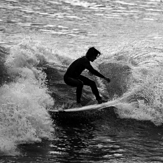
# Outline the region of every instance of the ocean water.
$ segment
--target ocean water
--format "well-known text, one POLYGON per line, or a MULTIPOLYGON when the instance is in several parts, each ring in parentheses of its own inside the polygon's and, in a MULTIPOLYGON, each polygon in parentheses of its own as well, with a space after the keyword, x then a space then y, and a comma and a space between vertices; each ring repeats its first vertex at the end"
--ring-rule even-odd
MULTIPOLYGON (((75 162, 92 163, 125 162, 162 162, 163 136, 162 128, 163 118, 163 23, 163 4, 162 0, 111 0, 40 0, 36 1, 32 0, 0 0, 0 7, 0 79, 0 162, 10 163, 11 162, 29 162, 33 163, 42 162, 54 162, 58 163, 75 162), (90 46, 96 47, 102 54, 92 65, 103 74, 112 80, 109 84, 99 78, 89 75, 88 72, 84 72, 85 75, 95 80, 101 95, 114 103, 115 108, 109 109, 108 106, 94 115, 86 115, 76 118, 63 118, 51 117, 48 110, 56 109, 75 102, 75 90, 64 83, 63 78, 64 73, 69 64, 75 59, 84 55, 90 46)), ((95 102, 94 97, 88 87, 84 87, 82 98, 83 103, 88 103, 95 102)))

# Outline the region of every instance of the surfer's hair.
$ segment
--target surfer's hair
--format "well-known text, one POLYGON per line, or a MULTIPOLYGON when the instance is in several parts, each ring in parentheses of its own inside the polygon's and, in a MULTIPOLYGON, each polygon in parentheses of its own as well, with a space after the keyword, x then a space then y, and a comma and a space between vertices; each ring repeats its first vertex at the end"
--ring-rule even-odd
POLYGON ((101 55, 101 54, 98 50, 93 47, 89 48, 86 54, 86 56, 88 59, 92 57, 92 56, 96 56, 101 55))

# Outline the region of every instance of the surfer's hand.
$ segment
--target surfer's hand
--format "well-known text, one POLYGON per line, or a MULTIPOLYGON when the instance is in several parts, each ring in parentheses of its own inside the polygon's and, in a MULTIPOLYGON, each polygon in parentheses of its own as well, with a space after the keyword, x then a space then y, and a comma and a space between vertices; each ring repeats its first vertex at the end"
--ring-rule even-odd
POLYGON ((104 79, 109 83, 110 83, 110 79, 106 77, 104 79))

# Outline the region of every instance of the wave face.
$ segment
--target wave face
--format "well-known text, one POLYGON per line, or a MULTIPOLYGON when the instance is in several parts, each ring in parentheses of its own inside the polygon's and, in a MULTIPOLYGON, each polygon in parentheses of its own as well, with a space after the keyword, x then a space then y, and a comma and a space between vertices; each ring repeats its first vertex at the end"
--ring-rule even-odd
MULTIPOLYGON (((162 56, 160 47, 151 47, 148 41, 142 39, 141 41, 126 47, 126 49, 121 50, 109 56, 106 55, 101 58, 96 66, 105 76, 110 77, 111 81, 109 84, 102 80, 98 78, 94 77, 89 77, 94 79, 99 88, 99 90, 102 96, 109 99, 109 101, 116 100, 115 107, 117 108, 117 112, 121 118, 131 118, 139 120, 145 120, 152 121, 156 125, 161 125, 163 121, 162 106, 163 106, 162 99, 163 95, 162 88, 163 79, 162 60, 162 56)), ((57 102, 61 101, 63 102, 67 101, 72 102, 75 98, 75 90, 65 85, 62 79, 65 70, 63 69, 58 71, 55 68, 56 73, 59 78, 52 84, 56 85, 55 90, 54 96, 57 102)), ((95 101, 90 89, 85 87, 82 98, 85 103, 91 101, 95 101)), ((85 73, 86 77, 87 75, 86 71, 85 73)), ((64 62, 61 63, 64 65, 64 62)), ((107 104, 110 106, 110 103, 107 104)))
MULTIPOLYGON (((73 56, 64 55, 56 52, 57 50, 31 39, 23 40, 21 43, 8 48, 1 47, 1 67, 0 108, 0 134, 1 132, 0 138, 1 142, 0 149, 4 154, 19 154, 18 145, 21 144, 32 143, 40 141, 43 139, 52 139, 52 135, 55 131, 55 127, 48 113, 48 109, 56 109, 64 104, 71 104, 75 103, 75 89, 66 85, 63 80, 63 76, 68 66, 73 60, 73 56)), ((103 80, 94 76, 90 76, 85 70, 84 75, 94 80, 95 81, 102 96, 110 101, 113 101, 112 105, 116 107, 116 111, 120 118, 125 118, 136 119, 140 121, 148 120, 152 122, 156 125, 161 125, 163 121, 163 86, 162 52, 161 39, 159 47, 149 45, 148 41, 144 40, 139 41, 131 45, 133 46, 128 45, 123 49, 118 50, 110 55, 102 55, 93 66, 103 74, 111 79, 111 83, 107 83, 103 80)), ((85 86, 83 90, 82 100, 85 104, 96 103, 95 98, 92 93, 90 88, 85 86)), ((106 107, 111 106, 109 102, 106 106, 106 107)), ((152 45, 154 45, 155 40, 153 40, 152 45)))
MULTIPOLYGON (((163 121, 163 59, 162 54, 163 50, 162 13, 162 1, 155 1, 151 0, 143 1, 138 0, 134 2, 127 0, 110 1, 102 0, 49 0, 29 1, 7 0, 1 0, 1 16, 0 20, 1 24, 0 35, 0 117, 0 155, 6 154, 13 155, 20 154, 18 146, 21 144, 33 143, 47 139, 52 139, 52 136, 55 131, 55 127, 47 110, 50 109, 55 109, 62 106, 62 104, 73 104, 75 101, 75 89, 68 86, 63 82, 63 76, 69 64, 78 57, 85 54, 88 47, 94 46, 104 54, 92 64, 103 74, 111 79, 111 83, 107 83, 101 79, 90 75, 86 71, 84 74, 95 81, 102 96, 112 102, 120 118, 124 118, 135 119, 141 121, 147 120, 152 122, 156 125, 161 125, 163 121)), ((89 87, 84 87, 82 97, 82 101, 86 104, 94 103, 95 99, 89 87)))

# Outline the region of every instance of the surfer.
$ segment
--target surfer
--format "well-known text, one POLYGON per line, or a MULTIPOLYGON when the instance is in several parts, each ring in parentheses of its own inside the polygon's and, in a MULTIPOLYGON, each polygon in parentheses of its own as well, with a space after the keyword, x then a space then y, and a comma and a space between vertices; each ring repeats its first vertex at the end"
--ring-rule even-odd
POLYGON ((95 95, 96 99, 99 104, 103 102, 105 102, 101 97, 98 90, 95 82, 80 74, 86 69, 89 70, 90 73, 94 75, 104 79, 108 82, 110 82, 110 79, 102 75, 101 73, 94 69, 90 63, 97 59, 101 54, 98 50, 93 47, 92 47, 90 48, 89 48, 85 56, 83 56, 77 59, 72 63, 71 64, 68 68, 64 76, 64 80, 66 84, 73 87, 77 87, 76 90, 76 98, 77 104, 78 106, 82 106, 80 102, 81 102, 82 89, 84 85, 90 86, 94 95, 95 95))

